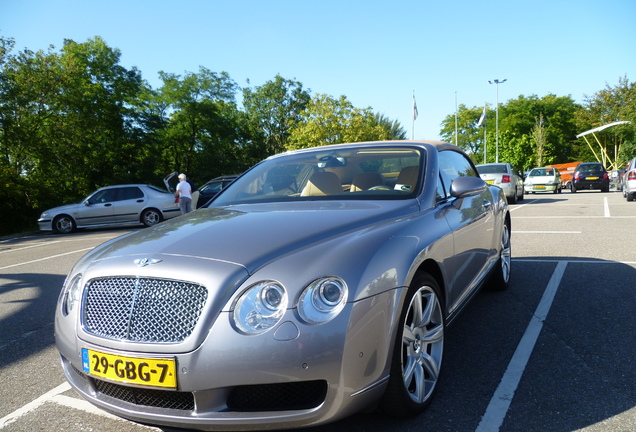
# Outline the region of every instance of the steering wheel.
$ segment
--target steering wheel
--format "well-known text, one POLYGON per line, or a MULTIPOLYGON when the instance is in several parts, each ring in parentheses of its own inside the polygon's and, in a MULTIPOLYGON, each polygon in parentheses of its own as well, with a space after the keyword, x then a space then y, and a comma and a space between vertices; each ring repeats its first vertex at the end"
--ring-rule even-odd
POLYGON ((388 190, 386 191, 393 190, 387 186, 383 185, 377 185, 379 186, 374 186, 368 189, 368 190, 372 191, 377 190, 388 190))

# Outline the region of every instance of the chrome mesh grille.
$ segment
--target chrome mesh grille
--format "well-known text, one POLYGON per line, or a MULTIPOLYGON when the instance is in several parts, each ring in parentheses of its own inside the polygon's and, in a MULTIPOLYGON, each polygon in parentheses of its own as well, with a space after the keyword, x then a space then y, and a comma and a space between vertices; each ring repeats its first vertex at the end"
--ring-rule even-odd
POLYGON ((91 334, 109 339, 139 342, 172 343, 183 341, 191 334, 200 316, 208 295, 207 290, 204 286, 180 281, 149 278, 115 277, 111 278, 92 279, 86 286, 83 319, 84 328, 91 334))

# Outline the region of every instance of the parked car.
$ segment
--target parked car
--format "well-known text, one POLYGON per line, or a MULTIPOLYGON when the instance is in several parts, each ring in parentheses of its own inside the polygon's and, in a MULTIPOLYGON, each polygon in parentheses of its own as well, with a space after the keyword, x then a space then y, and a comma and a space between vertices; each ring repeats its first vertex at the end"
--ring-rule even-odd
POLYGON ((174 197, 171 193, 151 185, 141 184, 128 184, 100 188, 79 203, 62 206, 44 211, 38 220, 39 230, 65 234, 72 232, 80 228, 90 228, 135 225, 143 224, 148 227, 180 214, 179 208, 176 206, 174 197))
POLYGON ((625 175, 629 166, 631 162, 632 161, 628 161, 623 168, 619 169, 618 173, 618 177, 616 181, 616 187, 617 191, 623 191, 625 181, 626 181, 625 175))
POLYGON ((477 165, 477 169, 482 179, 488 184, 493 184, 500 187, 504 191, 505 195, 510 203, 515 203, 519 200, 523 200, 524 196, 524 184, 521 175, 508 163, 489 163, 477 165))
POLYGON ((213 198, 223 189, 226 187, 239 176, 235 174, 233 175, 228 175, 217 177, 209 181, 199 188, 199 197, 198 201, 197 208, 199 208, 203 206, 213 198))
POLYGON ((636 189, 636 158, 633 158, 628 164, 624 175, 622 184, 623 186, 622 190, 623 194, 627 201, 633 201, 635 197, 636 189))
POLYGON ((539 167, 531 170, 526 177, 524 181, 524 188, 525 192, 533 193, 538 192, 544 192, 561 193, 561 176, 558 169, 551 167, 539 167))
POLYGON ((124 236, 92 250, 79 260, 66 279, 56 308, 55 335, 65 377, 82 396, 102 409, 137 422, 175 428, 217 430, 256 430, 294 428, 331 422, 377 404, 382 411, 396 416, 413 416, 424 410, 437 390, 447 334, 446 329, 483 285, 498 291, 508 287, 511 265, 511 217, 503 191, 482 181, 469 157, 459 148, 444 142, 388 142, 345 144, 300 150, 270 157, 240 176, 205 207, 147 230, 124 236))
POLYGON ((609 192, 610 186, 610 181, 608 173, 602 163, 594 162, 585 162, 577 165, 573 175, 570 190, 574 193, 580 190, 590 190, 599 189, 603 192, 609 192))

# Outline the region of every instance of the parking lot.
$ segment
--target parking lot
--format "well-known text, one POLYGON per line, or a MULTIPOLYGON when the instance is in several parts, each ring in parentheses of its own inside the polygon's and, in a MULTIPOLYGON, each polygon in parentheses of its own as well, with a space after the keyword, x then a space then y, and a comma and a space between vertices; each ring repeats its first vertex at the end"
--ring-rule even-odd
MULTIPOLYGON (((573 194, 566 191, 560 194, 526 194, 525 199, 511 206, 513 262, 510 289, 502 293, 482 291, 448 331, 440 391, 426 412, 413 420, 397 420, 372 413, 363 413, 334 424, 314 428, 314 432, 339 431, 545 431, 636 431, 636 313, 636 250, 636 202, 629 203, 617 192, 584 191, 573 194)), ((64 381, 53 339, 53 310, 66 274, 82 255, 100 243, 130 230, 98 230, 65 235, 35 234, 0 239, 0 418, 0 429, 11 431, 55 430, 60 431, 129 431, 158 430, 111 417, 80 399, 64 381)))

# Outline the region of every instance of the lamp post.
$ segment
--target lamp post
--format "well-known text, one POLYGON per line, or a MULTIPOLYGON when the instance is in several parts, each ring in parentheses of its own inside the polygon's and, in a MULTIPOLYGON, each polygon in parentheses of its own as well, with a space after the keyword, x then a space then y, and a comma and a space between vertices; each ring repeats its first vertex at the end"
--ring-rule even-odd
POLYGON ((507 79, 499 80, 500 79, 495 79, 491 81, 489 79, 488 83, 491 84, 496 84, 496 139, 496 161, 498 164, 499 160, 499 146, 498 141, 499 137, 498 126, 498 109, 499 105, 498 100, 498 85, 503 83, 507 81, 507 79))

